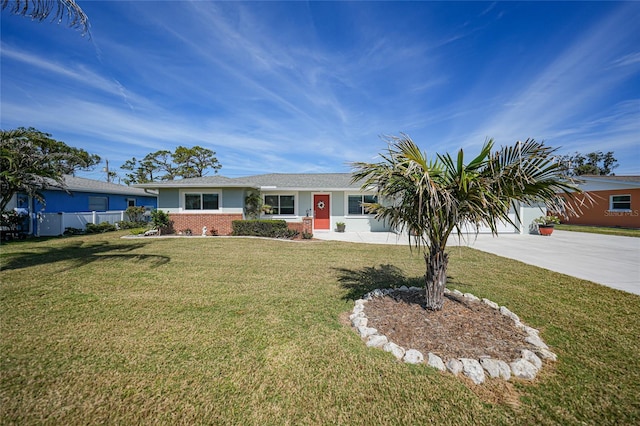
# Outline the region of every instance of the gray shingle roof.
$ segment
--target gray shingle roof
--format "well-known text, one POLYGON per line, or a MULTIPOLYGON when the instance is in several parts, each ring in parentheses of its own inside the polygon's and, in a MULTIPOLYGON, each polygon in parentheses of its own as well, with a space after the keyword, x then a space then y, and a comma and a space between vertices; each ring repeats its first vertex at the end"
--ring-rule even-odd
POLYGON ((310 174, 286 174, 277 173, 270 174, 251 176, 244 178, 238 178, 253 183, 257 186, 264 187, 275 187, 279 189, 301 189, 310 190, 317 189, 321 190, 340 189, 357 189, 361 186, 356 183, 351 183, 352 174, 348 173, 332 173, 310 174))
POLYGON ((339 190, 352 189, 356 190, 360 188, 360 183, 351 183, 352 174, 348 173, 291 174, 282 173, 276 173, 272 174, 267 174, 234 178, 229 178, 219 175, 197 178, 183 179, 171 181, 147 183, 135 185, 136 187, 145 188, 150 188, 185 187, 191 186, 206 187, 235 187, 290 190, 339 190))
MULTIPOLYGON (((74 192, 91 192, 142 196, 155 196, 155 194, 150 194, 141 188, 137 188, 101 181, 67 175, 63 177, 68 190, 74 192)), ((55 191, 56 188, 49 188, 55 191)))
POLYGON ((239 185, 233 179, 218 175, 208 176, 195 178, 177 179, 175 180, 151 182, 142 184, 134 184, 133 187, 144 188, 157 188, 180 187, 195 187, 193 186, 202 187, 238 187, 239 185))
POLYGON ((640 183, 640 176, 626 175, 618 176, 614 175, 610 176, 596 175, 583 175, 576 178, 578 179, 589 180, 612 181, 623 182, 636 183, 640 183))

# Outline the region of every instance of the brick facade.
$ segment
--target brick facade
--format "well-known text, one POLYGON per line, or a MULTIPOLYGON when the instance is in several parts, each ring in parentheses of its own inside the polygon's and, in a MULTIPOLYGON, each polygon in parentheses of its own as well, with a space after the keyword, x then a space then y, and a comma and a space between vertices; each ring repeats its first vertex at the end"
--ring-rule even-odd
POLYGON ((302 233, 312 234, 313 230, 313 225, 311 217, 304 217, 301 222, 288 222, 288 228, 294 230, 298 231, 299 235, 295 238, 302 238, 302 233))
MULTIPOLYGON (((190 229, 194 235, 201 235, 203 226, 207 226, 207 235, 212 235, 212 231, 216 231, 215 235, 226 236, 231 235, 232 231, 232 222, 235 220, 243 220, 243 214, 183 214, 169 213, 170 220, 173 222, 173 230, 177 233, 183 232, 187 229, 190 229)), ((302 233, 312 234, 313 230, 313 219, 310 217, 304 217, 301 222, 287 222, 288 227, 299 232, 298 238, 302 238, 302 233)))
POLYGON ((203 226, 207 226, 207 235, 212 235, 212 231, 217 231, 217 235, 231 235, 232 231, 232 222, 235 220, 243 220, 243 214, 181 214, 169 213, 170 219, 173 223, 173 230, 178 233, 187 229, 191 229, 193 235, 201 235, 203 226))

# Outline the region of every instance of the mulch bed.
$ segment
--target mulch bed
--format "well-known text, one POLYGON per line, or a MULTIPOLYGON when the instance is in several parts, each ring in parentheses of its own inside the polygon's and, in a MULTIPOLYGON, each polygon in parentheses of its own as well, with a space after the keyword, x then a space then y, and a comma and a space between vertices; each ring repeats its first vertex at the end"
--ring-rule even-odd
POLYGON ((532 349, 525 341, 526 333, 515 327, 513 320, 503 315, 498 311, 481 302, 460 298, 453 295, 446 295, 443 309, 439 311, 430 311, 423 308, 425 304, 424 291, 397 291, 387 296, 373 298, 365 304, 365 313, 368 319, 368 327, 376 328, 380 334, 386 335, 389 340, 406 349, 417 349, 425 355, 430 352, 440 356, 445 362, 452 358, 475 358, 488 357, 510 362, 520 357, 521 350, 525 348, 532 349))

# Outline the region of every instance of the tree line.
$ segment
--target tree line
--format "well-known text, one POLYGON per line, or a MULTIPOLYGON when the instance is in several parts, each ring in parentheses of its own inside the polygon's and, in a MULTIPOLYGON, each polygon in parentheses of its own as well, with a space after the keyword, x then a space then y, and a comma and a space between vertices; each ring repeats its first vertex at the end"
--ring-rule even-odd
POLYGON ((213 169, 215 174, 222 167, 215 156, 215 152, 209 149, 198 146, 190 147, 178 146, 173 152, 166 150, 161 150, 148 154, 141 159, 132 158, 124 163, 121 168, 127 171, 123 180, 126 185, 149 182, 173 180, 177 178, 188 178, 201 177, 206 175, 208 169, 213 169))

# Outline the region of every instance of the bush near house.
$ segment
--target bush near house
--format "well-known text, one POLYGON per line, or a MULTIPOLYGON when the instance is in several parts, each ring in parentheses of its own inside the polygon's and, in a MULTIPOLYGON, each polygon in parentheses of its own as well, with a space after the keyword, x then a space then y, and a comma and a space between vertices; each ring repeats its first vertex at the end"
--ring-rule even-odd
POLYGON ((64 233, 62 234, 66 236, 77 235, 81 235, 85 233, 85 230, 79 228, 71 227, 66 227, 64 233))
POLYGON ((108 232, 112 232, 117 230, 116 226, 108 222, 103 222, 99 224, 95 224, 89 223, 86 226, 86 233, 89 234, 101 233, 108 232))
POLYGON ((287 222, 283 220, 236 220, 232 222, 232 235, 237 236, 255 236, 273 238, 286 238, 290 239, 296 237, 299 232, 288 228, 287 222))
POLYGON ((130 206, 126 209, 126 213, 128 218, 130 222, 139 223, 144 223, 145 212, 145 208, 142 206, 130 206))
POLYGON ((170 218, 168 213, 161 210, 153 210, 151 213, 151 222, 153 229, 156 229, 162 233, 170 234, 174 232, 173 226, 173 222, 170 218))
POLYGON ((147 227, 148 223, 143 221, 119 221, 115 223, 119 229, 131 229, 142 228, 147 227))

